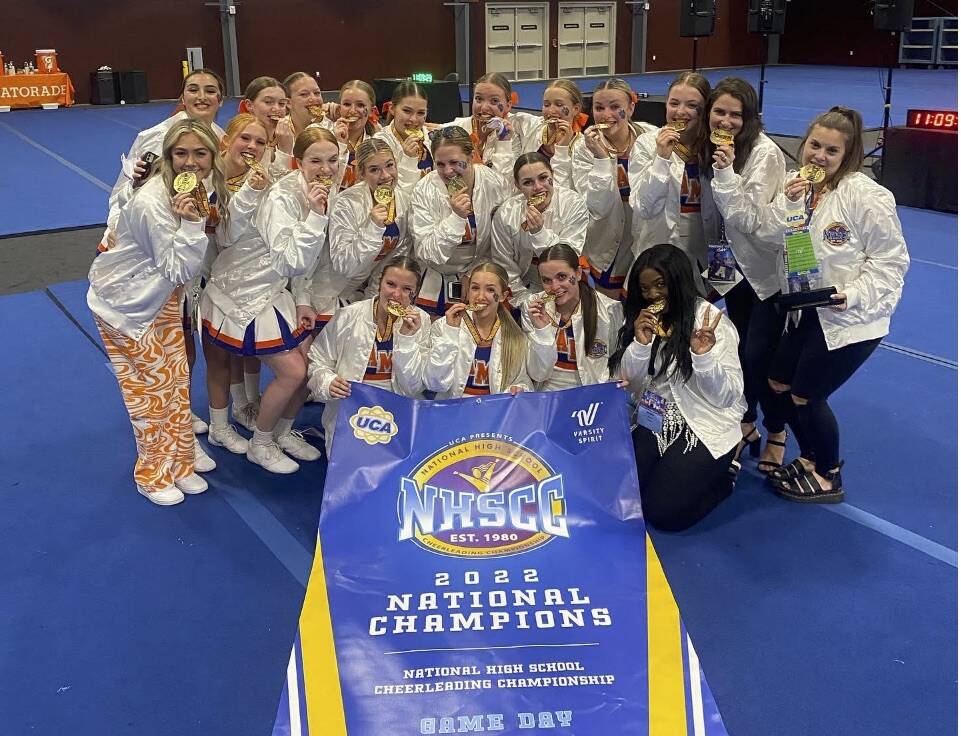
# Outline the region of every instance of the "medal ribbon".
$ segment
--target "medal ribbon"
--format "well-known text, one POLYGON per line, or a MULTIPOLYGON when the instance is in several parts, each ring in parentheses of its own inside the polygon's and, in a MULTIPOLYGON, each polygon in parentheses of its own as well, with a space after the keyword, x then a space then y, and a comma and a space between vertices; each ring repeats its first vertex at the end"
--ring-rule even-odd
POLYGON ((492 343, 494 337, 498 331, 500 325, 500 321, 499 317, 495 318, 494 324, 487 338, 482 338, 476 326, 473 321, 472 317, 467 316, 465 322, 468 330, 476 345, 479 345, 483 342, 488 342, 492 343))
POLYGON ((392 333, 397 318, 387 312, 387 323, 385 331, 381 334, 377 314, 377 308, 379 301, 379 296, 372 301, 372 315, 375 326, 376 342, 384 342, 392 333))

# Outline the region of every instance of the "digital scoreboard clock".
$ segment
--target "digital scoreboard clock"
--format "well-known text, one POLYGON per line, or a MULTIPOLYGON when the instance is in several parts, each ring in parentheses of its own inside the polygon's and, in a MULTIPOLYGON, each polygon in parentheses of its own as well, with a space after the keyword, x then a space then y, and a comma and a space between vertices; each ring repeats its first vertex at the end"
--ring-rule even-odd
POLYGON ((929 130, 940 130, 954 132, 958 132, 958 112, 944 110, 908 109, 906 127, 929 130))

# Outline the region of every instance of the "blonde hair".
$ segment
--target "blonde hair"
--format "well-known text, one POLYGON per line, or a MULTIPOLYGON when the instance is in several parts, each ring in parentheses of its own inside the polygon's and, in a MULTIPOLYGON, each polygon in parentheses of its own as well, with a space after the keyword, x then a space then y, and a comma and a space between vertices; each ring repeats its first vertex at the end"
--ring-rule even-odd
POLYGON ((378 139, 368 138, 359 145, 355 154, 355 160, 358 171, 363 174, 370 159, 377 155, 387 153, 393 161, 394 159, 393 151, 385 141, 378 139))
POLYGON ((296 137, 293 148, 293 157, 301 161, 307 150, 316 142, 324 141, 332 143, 336 147, 340 148, 337 139, 332 132, 324 128, 317 126, 312 126, 307 128, 296 137))
MULTIPOLYGON (((370 105, 370 112, 373 113, 376 109, 376 95, 371 85, 363 80, 356 79, 346 82, 340 89, 341 98, 345 92, 351 89, 358 89, 364 93, 368 98, 370 105)), ((365 124, 365 132, 370 136, 377 132, 380 128, 379 124, 374 123, 368 118, 365 124)))
POLYGON ((571 80, 564 78, 558 78, 547 85, 545 91, 552 88, 558 88, 562 90, 569 96, 572 101, 573 105, 578 106, 582 112, 584 105, 583 94, 577 85, 571 80))
POLYGON ((220 153, 220 142, 210 125, 204 122, 187 119, 176 122, 164 136, 161 165, 157 170, 162 178, 168 197, 173 190, 173 181, 176 175, 174 171, 172 159, 172 150, 184 134, 193 133, 210 152, 212 157, 211 175, 213 183, 213 189, 216 194, 218 210, 221 218, 225 225, 229 224, 229 214, 227 205, 231 196, 225 182, 223 159, 220 153))
MULTIPOLYGON (((502 375, 499 391, 503 393, 508 391, 514 380, 521 371, 525 363, 528 350, 528 339, 512 315, 510 310, 503 301, 498 304, 497 313, 500 323, 500 328, 502 339, 501 359, 502 375)), ((469 282, 477 273, 491 273, 497 277, 505 294, 509 293, 509 277, 505 269, 498 264, 491 262, 484 262, 475 267, 470 273, 469 282)))
MULTIPOLYGON (((597 92, 609 90, 612 91, 619 91, 625 95, 630 105, 635 105, 637 97, 635 92, 625 80, 618 78, 610 78, 598 84, 593 93, 596 97, 597 92)), ((626 121, 634 131, 636 136, 640 135, 644 132, 640 125, 630 119, 626 121)))

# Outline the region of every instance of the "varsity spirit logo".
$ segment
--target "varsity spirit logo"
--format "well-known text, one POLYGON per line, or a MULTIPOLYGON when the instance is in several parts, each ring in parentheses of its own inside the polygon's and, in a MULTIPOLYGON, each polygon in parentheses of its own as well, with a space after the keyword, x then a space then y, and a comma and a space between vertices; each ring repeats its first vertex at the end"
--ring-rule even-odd
POLYGON ((402 479, 398 501, 399 541, 411 540, 426 549, 444 555, 469 558, 506 556, 530 551, 547 543, 556 537, 569 537, 562 475, 554 473, 544 460, 526 448, 513 442, 490 439, 476 439, 456 443, 433 454, 402 479))

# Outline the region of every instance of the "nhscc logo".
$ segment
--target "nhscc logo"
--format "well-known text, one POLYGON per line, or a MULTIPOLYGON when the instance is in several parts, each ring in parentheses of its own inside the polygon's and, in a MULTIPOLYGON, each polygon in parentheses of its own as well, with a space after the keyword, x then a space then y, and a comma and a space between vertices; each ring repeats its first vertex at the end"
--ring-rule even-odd
POLYGON ((599 407, 603 402, 593 402, 585 409, 574 410, 571 415, 572 418, 577 420, 580 427, 590 427, 593 425, 596 418, 599 407))
POLYGON ((392 413, 379 406, 372 407, 362 407, 350 418, 349 423, 353 430, 354 437, 372 446, 378 444, 387 444, 397 434, 398 430, 392 413))

